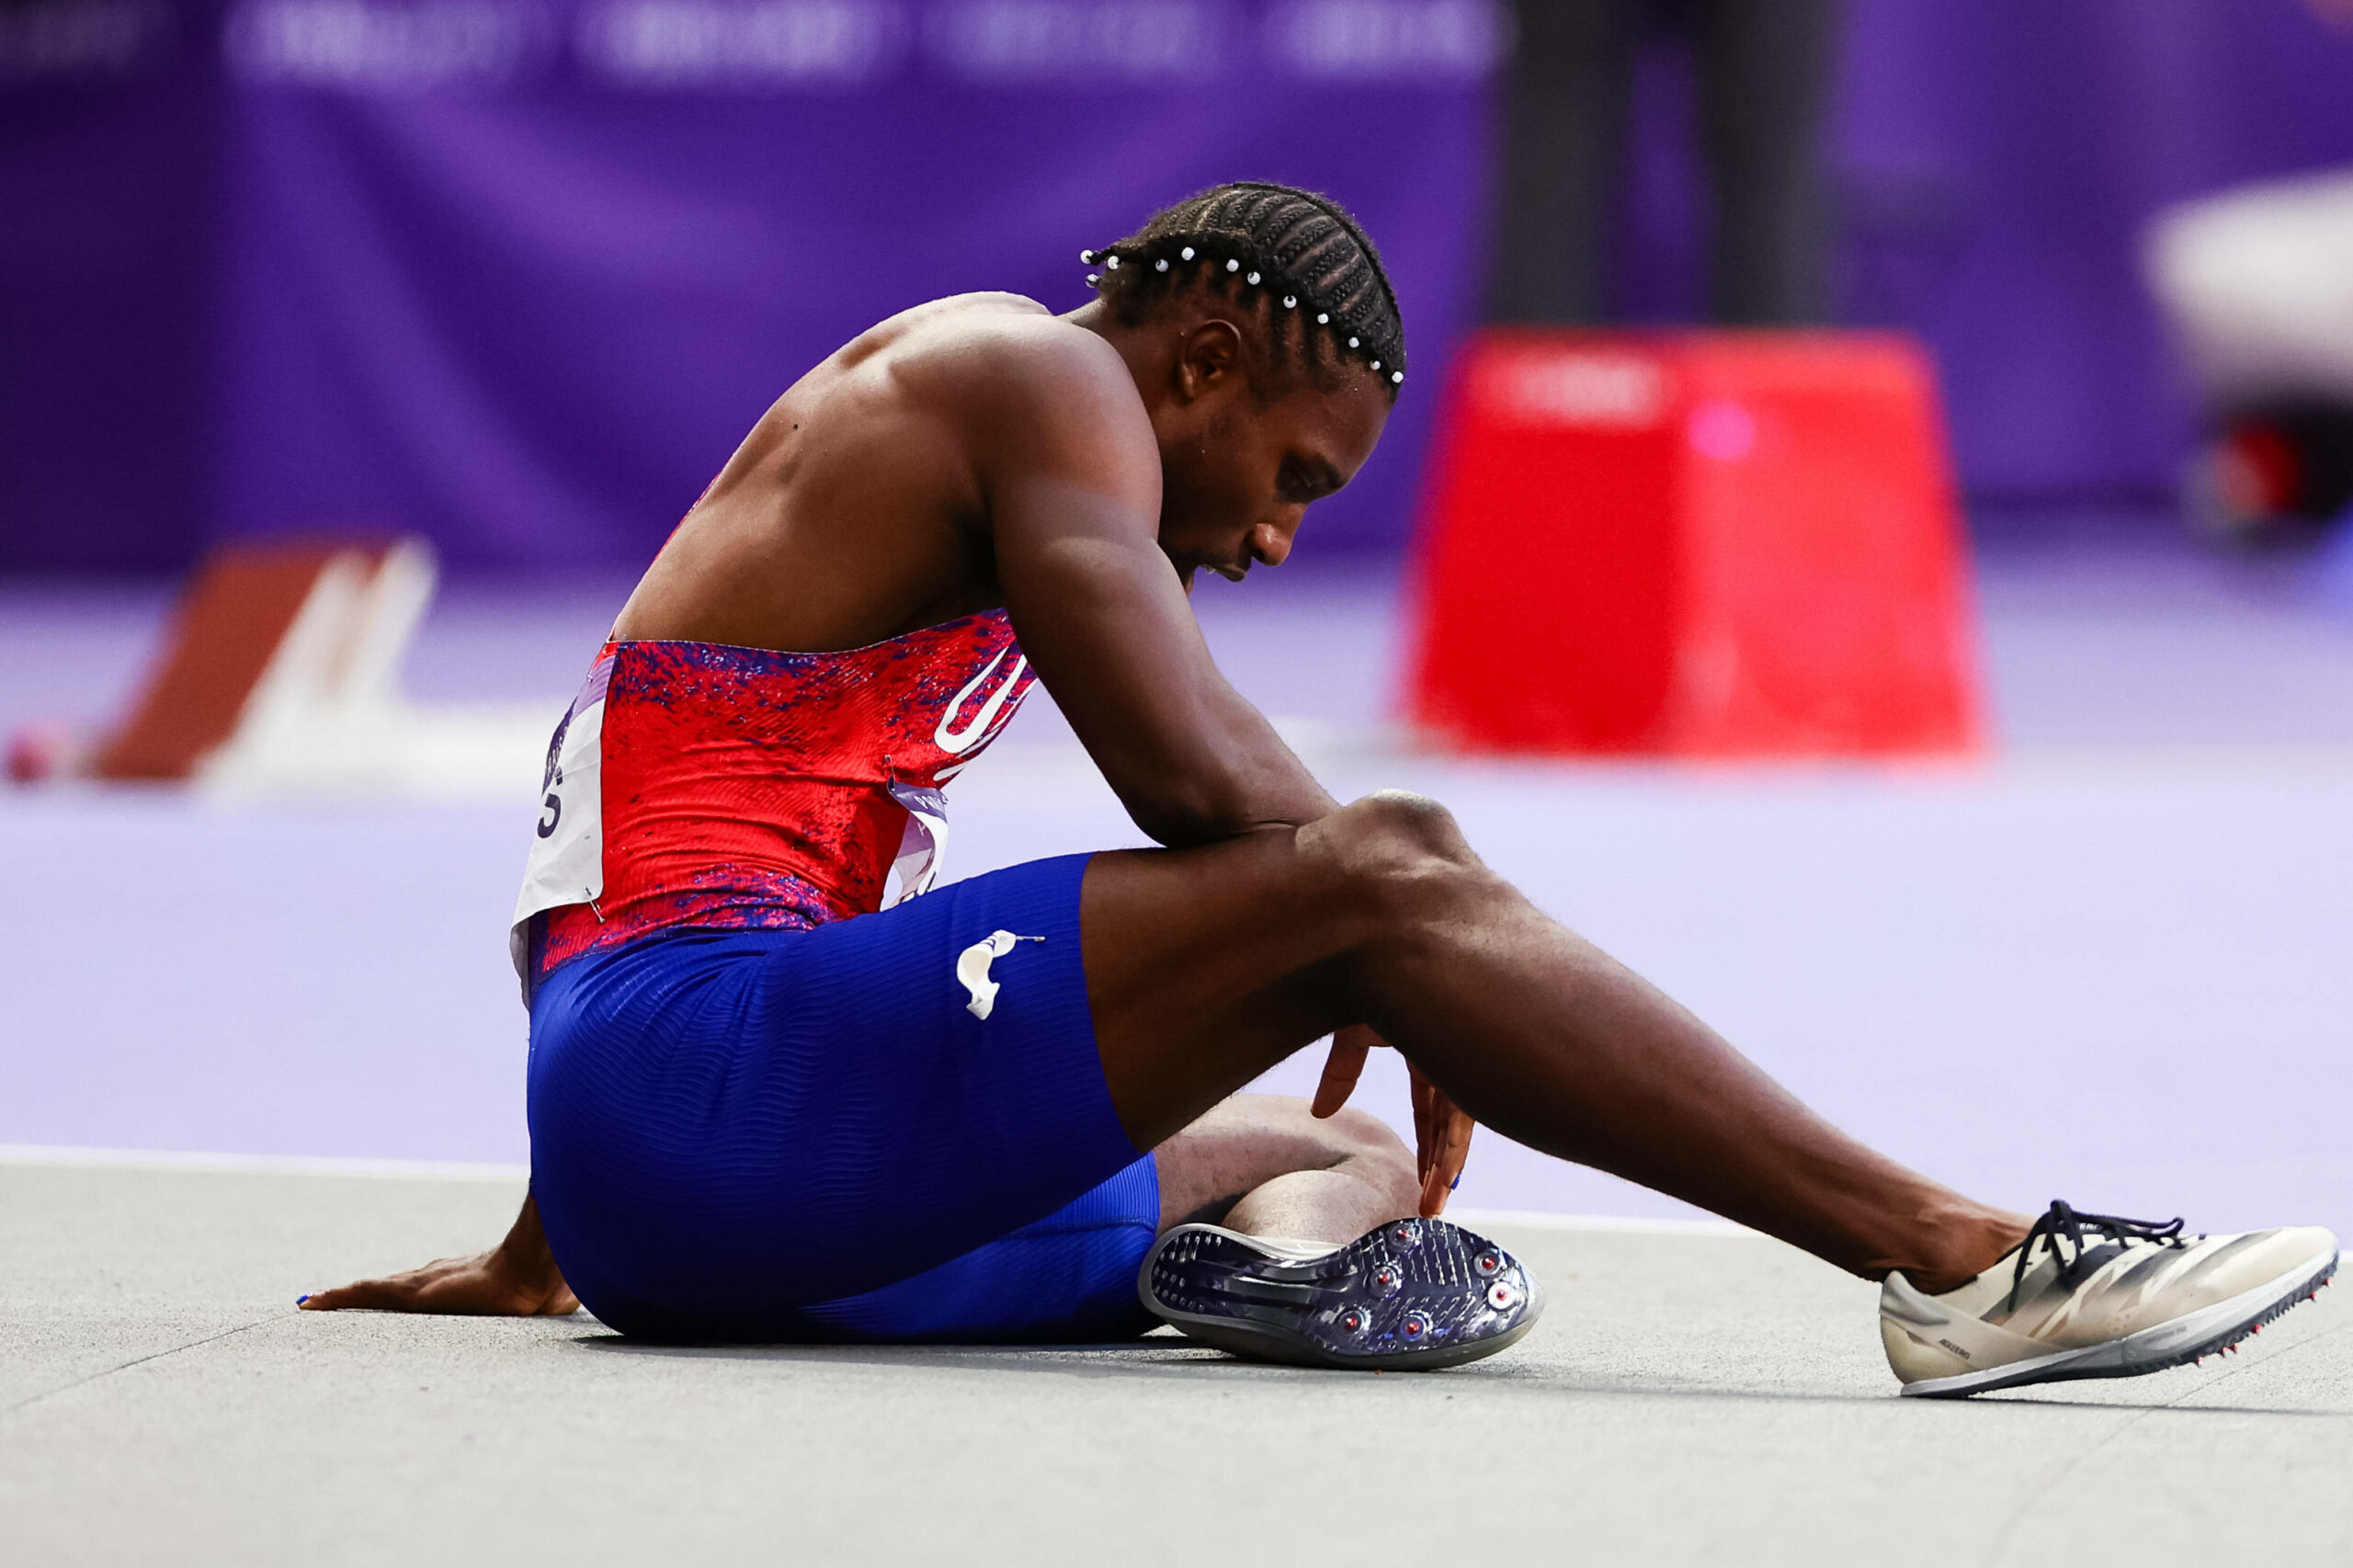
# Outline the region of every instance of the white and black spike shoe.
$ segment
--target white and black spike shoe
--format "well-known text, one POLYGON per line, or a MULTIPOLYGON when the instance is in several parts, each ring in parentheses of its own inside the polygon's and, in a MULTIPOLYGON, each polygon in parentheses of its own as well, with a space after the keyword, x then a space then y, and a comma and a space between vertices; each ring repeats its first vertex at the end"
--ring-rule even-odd
POLYGON ((1441 1220, 1406 1219, 1391 1222, 1344 1246, 1273 1241, 1207 1224, 1179 1225, 1162 1237, 1139 1269, 1138 1292, 1145 1306, 1191 1337, 1242 1356, 1294 1364, 1356 1369, 1436 1369, 1495 1355, 1518 1341, 1533 1326, 1542 1309, 1541 1291, 1523 1266, 1497 1244, 1441 1220))
POLYGON ((2187 1364, 2227 1350, 2327 1284, 2338 1263, 2337 1239, 2325 1228, 2295 1227, 2228 1234, 2184 1234, 2179 1219, 2161 1224, 2077 1211, 2055 1201, 2014 1252, 1973 1280, 1932 1298, 1893 1273, 1883 1285, 1881 1312, 1883 1345, 1905 1395, 1949 1397, 2055 1381, 2139 1375, 2187 1364))

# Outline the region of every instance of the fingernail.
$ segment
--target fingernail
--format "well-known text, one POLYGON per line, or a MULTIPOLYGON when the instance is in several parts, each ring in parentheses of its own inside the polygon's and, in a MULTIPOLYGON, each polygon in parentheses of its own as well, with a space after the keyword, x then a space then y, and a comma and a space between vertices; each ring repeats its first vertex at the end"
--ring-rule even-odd
POLYGON ((312 1299, 311 1294, 304 1294, 297 1297, 297 1306, 302 1305, 312 1299))
POLYGON ((1461 1178, 1459 1173, 1458 1176, 1449 1182, 1449 1191, 1459 1188, 1460 1182, 1461 1178))

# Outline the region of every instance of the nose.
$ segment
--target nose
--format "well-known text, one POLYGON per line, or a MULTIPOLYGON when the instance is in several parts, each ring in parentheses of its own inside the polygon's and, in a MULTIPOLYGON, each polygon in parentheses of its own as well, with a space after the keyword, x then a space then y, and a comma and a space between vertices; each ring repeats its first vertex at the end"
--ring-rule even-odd
POLYGON ((1280 566, 1290 552, 1294 527, 1281 527, 1269 523, 1260 523, 1251 529, 1248 541, 1250 554, 1257 562, 1270 567, 1280 566))

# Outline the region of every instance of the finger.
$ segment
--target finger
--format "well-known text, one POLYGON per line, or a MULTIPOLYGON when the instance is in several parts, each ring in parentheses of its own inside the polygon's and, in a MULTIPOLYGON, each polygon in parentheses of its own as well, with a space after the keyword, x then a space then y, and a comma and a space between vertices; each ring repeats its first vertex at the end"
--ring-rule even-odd
POLYGON ((434 1287, 465 1267, 463 1260, 443 1258, 398 1275, 368 1278, 346 1286, 297 1298, 299 1307, 314 1311, 358 1309, 397 1311, 428 1310, 425 1301, 434 1287))
POLYGON ((329 1311, 347 1309, 397 1310, 411 1292, 392 1279, 371 1279, 303 1296, 298 1299, 298 1306, 306 1311, 329 1311))
POLYGON ((1451 1105, 1433 1084, 1415 1068, 1409 1072, 1415 1121, 1417 1176, 1426 1180, 1431 1172, 1437 1151, 1436 1146, 1443 1130, 1442 1110, 1451 1105))
POLYGON ((1452 1111, 1440 1141, 1440 1152, 1430 1165, 1430 1174, 1421 1188, 1421 1199, 1428 1215, 1441 1215, 1463 1178, 1463 1167, 1471 1157, 1471 1131, 1478 1125, 1459 1111, 1452 1111))
POLYGON ((1413 1119, 1417 1177, 1426 1177, 1428 1167, 1428 1136, 1429 1129, 1427 1085, 1417 1073, 1409 1073, 1409 1099, 1413 1119))
POLYGON ((1442 1213, 1467 1162, 1468 1151, 1476 1122, 1449 1103, 1446 1109, 1438 1148, 1431 1168, 1425 1176, 1420 1211, 1427 1218, 1442 1213))
POLYGON ((1310 1109, 1316 1118, 1329 1118, 1345 1106, 1356 1086, 1369 1053, 1369 1046, 1358 1029, 1347 1029, 1336 1033, 1310 1109))

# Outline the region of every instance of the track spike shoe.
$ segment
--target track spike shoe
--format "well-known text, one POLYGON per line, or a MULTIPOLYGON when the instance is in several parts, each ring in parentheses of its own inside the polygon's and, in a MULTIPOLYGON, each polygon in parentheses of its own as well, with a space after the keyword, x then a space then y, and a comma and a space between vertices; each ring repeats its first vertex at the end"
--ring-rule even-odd
POLYGON ((1542 1309, 1541 1291, 1521 1263, 1489 1240, 1438 1219, 1405 1219, 1391 1222, 1346 1245, 1276 1241, 1205 1224, 1179 1225, 1161 1238, 1139 1269, 1138 1292, 1145 1306, 1191 1337, 1245 1357, 1302 1365, 1360 1369, 1435 1369, 1481 1358, 1506 1348, 1531 1329, 1542 1309))
POLYGON ((2162 1224, 2078 1212, 2055 1201, 2021 1244, 1993 1268, 1954 1290, 1931 1298, 1894 1273, 1883 1283, 1880 1324, 1889 1360, 1907 1396, 1953 1396, 2062 1380, 2135 1376, 2234 1352, 2240 1341, 2321 1289, 2337 1267, 2339 1244, 2330 1231, 2315 1227, 2282 1228, 2232 1234, 2183 1234, 2179 1219, 2162 1224))

